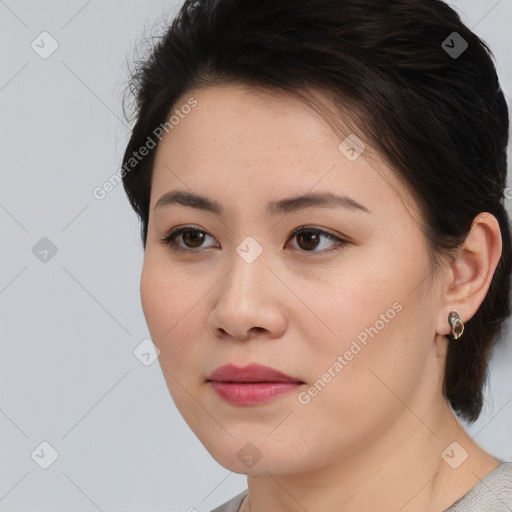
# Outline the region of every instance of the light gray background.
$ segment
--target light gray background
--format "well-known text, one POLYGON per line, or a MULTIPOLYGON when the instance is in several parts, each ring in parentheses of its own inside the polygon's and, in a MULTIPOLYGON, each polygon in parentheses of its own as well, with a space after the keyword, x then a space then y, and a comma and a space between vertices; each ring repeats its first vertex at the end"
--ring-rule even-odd
MULTIPOLYGON (((135 46, 163 16, 174 13, 181 3, 161 0, 57 0, 49 1, 0 0, 0 126, 1 162, 0 217, 2 240, 0 268, 1 345, 0 358, 0 510, 4 512, 185 511, 192 507, 205 512, 246 488, 246 476, 234 474, 217 464, 191 432, 172 403, 158 363, 145 367, 132 352, 149 335, 139 299, 139 279, 143 256, 138 223, 120 184, 101 201, 94 198, 91 191, 105 182, 119 167, 129 131, 121 113, 121 97, 127 77, 126 59, 131 59, 135 46), (49 32, 60 46, 48 59, 42 59, 30 46, 43 30, 49 32), (48 469, 41 469, 30 454, 45 440, 57 450, 59 457, 48 469), (48 237, 59 251, 44 264, 32 253, 32 248, 42 237, 48 237)), ((484 413, 469 431, 484 448, 503 460, 512 461, 512 343, 510 339, 495 351, 484 413)), ((512 95, 511 34, 512 0, 460 0, 453 3, 466 23, 495 51, 501 83, 510 103, 512 95)))

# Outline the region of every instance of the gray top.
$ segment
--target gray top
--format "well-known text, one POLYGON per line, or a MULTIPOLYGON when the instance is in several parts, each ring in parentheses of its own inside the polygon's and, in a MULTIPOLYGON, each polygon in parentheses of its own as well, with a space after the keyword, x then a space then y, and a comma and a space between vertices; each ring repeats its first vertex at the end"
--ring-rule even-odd
POLYGON ((512 462, 502 462, 497 468, 487 475, 479 482, 465 495, 448 508, 445 512, 477 512, 481 511, 504 512, 510 512, 512 509, 512 462))
MULTIPOLYGON (((508 512, 512 511, 512 462, 502 462, 497 468, 487 475, 478 483, 465 495, 458 500, 451 506, 443 512, 482 512, 492 510, 492 512, 508 512)), ((247 489, 242 492, 220 506, 210 512, 238 512, 244 499, 248 493, 247 489)))

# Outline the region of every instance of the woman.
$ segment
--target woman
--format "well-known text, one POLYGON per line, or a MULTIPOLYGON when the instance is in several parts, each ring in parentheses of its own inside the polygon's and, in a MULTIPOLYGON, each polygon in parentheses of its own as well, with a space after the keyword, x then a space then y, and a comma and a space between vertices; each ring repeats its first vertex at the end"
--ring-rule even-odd
POLYGON ((512 505, 512 464, 488 454, 472 440, 458 419, 476 421, 481 411, 488 358, 510 309, 511 242, 509 220, 504 205, 509 116, 487 45, 463 25, 455 11, 438 0, 187 0, 169 29, 133 78, 137 119, 123 160, 123 182, 130 202, 141 219, 145 256, 141 279, 141 303, 169 390, 183 418, 215 459, 233 472, 248 474, 248 489, 215 510, 219 512, 350 511, 445 511, 509 510, 512 505))

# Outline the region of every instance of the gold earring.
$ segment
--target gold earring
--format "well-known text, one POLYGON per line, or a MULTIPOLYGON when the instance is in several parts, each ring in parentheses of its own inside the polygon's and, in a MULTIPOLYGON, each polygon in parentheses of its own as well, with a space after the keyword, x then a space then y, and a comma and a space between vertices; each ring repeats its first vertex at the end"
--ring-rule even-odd
POLYGON ((448 320, 452 328, 452 335, 454 339, 459 339, 462 334, 464 330, 464 323, 456 311, 451 311, 448 317, 448 320))

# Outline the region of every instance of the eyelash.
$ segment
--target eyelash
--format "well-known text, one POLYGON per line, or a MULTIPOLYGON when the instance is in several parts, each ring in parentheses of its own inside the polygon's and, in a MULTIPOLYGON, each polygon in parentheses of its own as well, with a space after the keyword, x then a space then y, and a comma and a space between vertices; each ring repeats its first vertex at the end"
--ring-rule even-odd
MULTIPOLYGON (((176 238, 186 232, 195 232, 204 234, 210 236, 206 231, 196 228, 193 226, 181 226, 171 230, 166 236, 160 240, 162 243, 170 247, 172 251, 194 253, 199 252, 202 248, 184 248, 176 245, 176 238)), ((323 236, 332 241, 337 242, 338 248, 320 251, 309 251, 299 249, 299 252, 302 252, 306 254, 325 254, 341 248, 349 244, 350 242, 318 228, 307 228, 305 225, 291 232, 289 239, 291 239, 301 233, 312 233, 323 236)))

